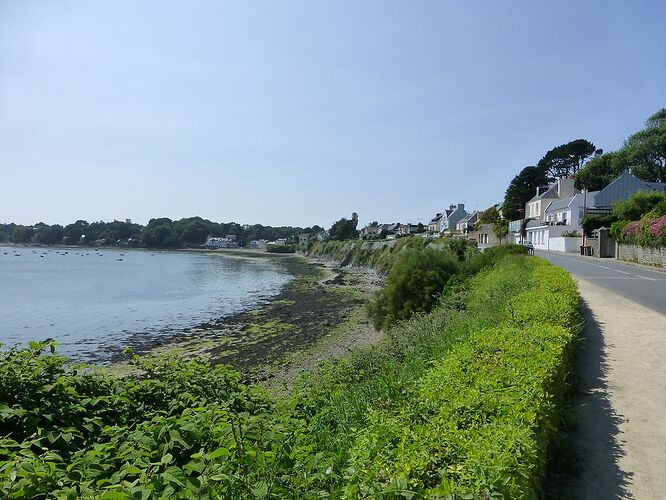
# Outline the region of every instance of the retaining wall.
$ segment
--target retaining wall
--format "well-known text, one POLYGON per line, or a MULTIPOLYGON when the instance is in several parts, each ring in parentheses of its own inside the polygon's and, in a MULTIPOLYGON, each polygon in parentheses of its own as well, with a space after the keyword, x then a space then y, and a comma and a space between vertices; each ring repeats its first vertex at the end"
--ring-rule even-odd
POLYGON ((623 244, 618 245, 617 259, 645 264, 654 265, 662 267, 666 267, 666 247, 658 248, 641 247, 637 245, 623 244))

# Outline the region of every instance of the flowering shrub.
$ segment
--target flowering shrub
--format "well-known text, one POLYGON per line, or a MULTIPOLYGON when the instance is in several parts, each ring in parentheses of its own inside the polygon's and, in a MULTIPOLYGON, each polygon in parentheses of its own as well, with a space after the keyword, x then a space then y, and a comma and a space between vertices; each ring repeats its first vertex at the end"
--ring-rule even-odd
POLYGON ((655 237, 661 237, 666 236, 666 215, 652 221, 649 226, 649 230, 651 235, 655 237))
POLYGON ((644 247, 662 247, 666 246, 666 215, 657 216, 652 212, 645 215, 641 220, 632 222, 620 221, 613 224, 612 231, 620 242, 637 244, 644 247))

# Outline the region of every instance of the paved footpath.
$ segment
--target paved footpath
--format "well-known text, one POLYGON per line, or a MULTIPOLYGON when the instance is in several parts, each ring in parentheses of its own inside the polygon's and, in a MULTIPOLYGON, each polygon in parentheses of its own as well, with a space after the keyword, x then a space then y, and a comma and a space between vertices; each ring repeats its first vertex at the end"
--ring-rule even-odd
POLYGON ((544 252, 536 253, 570 271, 578 281, 586 322, 582 346, 578 360, 579 392, 575 406, 580 421, 573 439, 579 461, 579 474, 569 481, 566 488, 574 497, 588 499, 634 498, 639 499, 666 499, 666 274, 621 264, 611 260, 601 260, 544 252))

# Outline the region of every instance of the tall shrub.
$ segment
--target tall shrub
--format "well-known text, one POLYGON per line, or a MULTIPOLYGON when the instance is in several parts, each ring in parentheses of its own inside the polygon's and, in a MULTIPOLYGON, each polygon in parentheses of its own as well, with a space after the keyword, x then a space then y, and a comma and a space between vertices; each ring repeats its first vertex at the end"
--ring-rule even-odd
POLYGON ((389 272, 384 289, 378 292, 369 307, 369 314, 376 328, 381 328, 397 320, 406 319, 416 312, 429 312, 437 302, 448 279, 459 271, 458 259, 446 251, 427 248, 422 249, 405 247, 397 257, 389 272))

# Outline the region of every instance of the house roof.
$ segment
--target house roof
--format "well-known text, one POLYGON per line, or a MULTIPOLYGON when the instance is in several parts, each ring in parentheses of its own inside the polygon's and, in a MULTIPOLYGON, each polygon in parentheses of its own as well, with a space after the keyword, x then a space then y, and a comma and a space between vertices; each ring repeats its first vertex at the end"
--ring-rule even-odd
POLYGON ((544 192, 538 195, 536 195, 528 201, 528 203, 534 201, 545 198, 550 198, 557 197, 557 182, 555 182, 550 184, 544 192))
POLYGON ((452 215, 458 211, 465 213, 463 214, 467 214, 466 209, 465 211, 464 206, 455 206, 455 207, 445 210, 445 214, 447 219, 451 218, 452 215))
POLYGON ((431 219, 430 223, 435 223, 442 219, 442 213, 438 214, 432 219, 431 219))
POLYGON ((474 211, 470 213, 466 216, 461 219, 458 223, 469 223, 474 217, 478 218, 479 212, 480 211, 475 210, 474 211))
POLYGON ((626 199, 637 191, 650 191, 654 190, 659 191, 666 192, 666 183, 648 182, 638 179, 634 174, 627 170, 625 171, 599 192, 594 198, 594 205, 597 207, 610 207, 614 201, 626 199))
MULTIPOLYGON (((548 212, 559 210, 569 207, 573 202, 576 197, 583 197, 583 194, 577 193, 576 195, 565 198, 560 199, 550 202, 546 210, 548 212)), ((593 201, 598 191, 588 192, 587 197, 590 206, 593 206, 593 201)))

